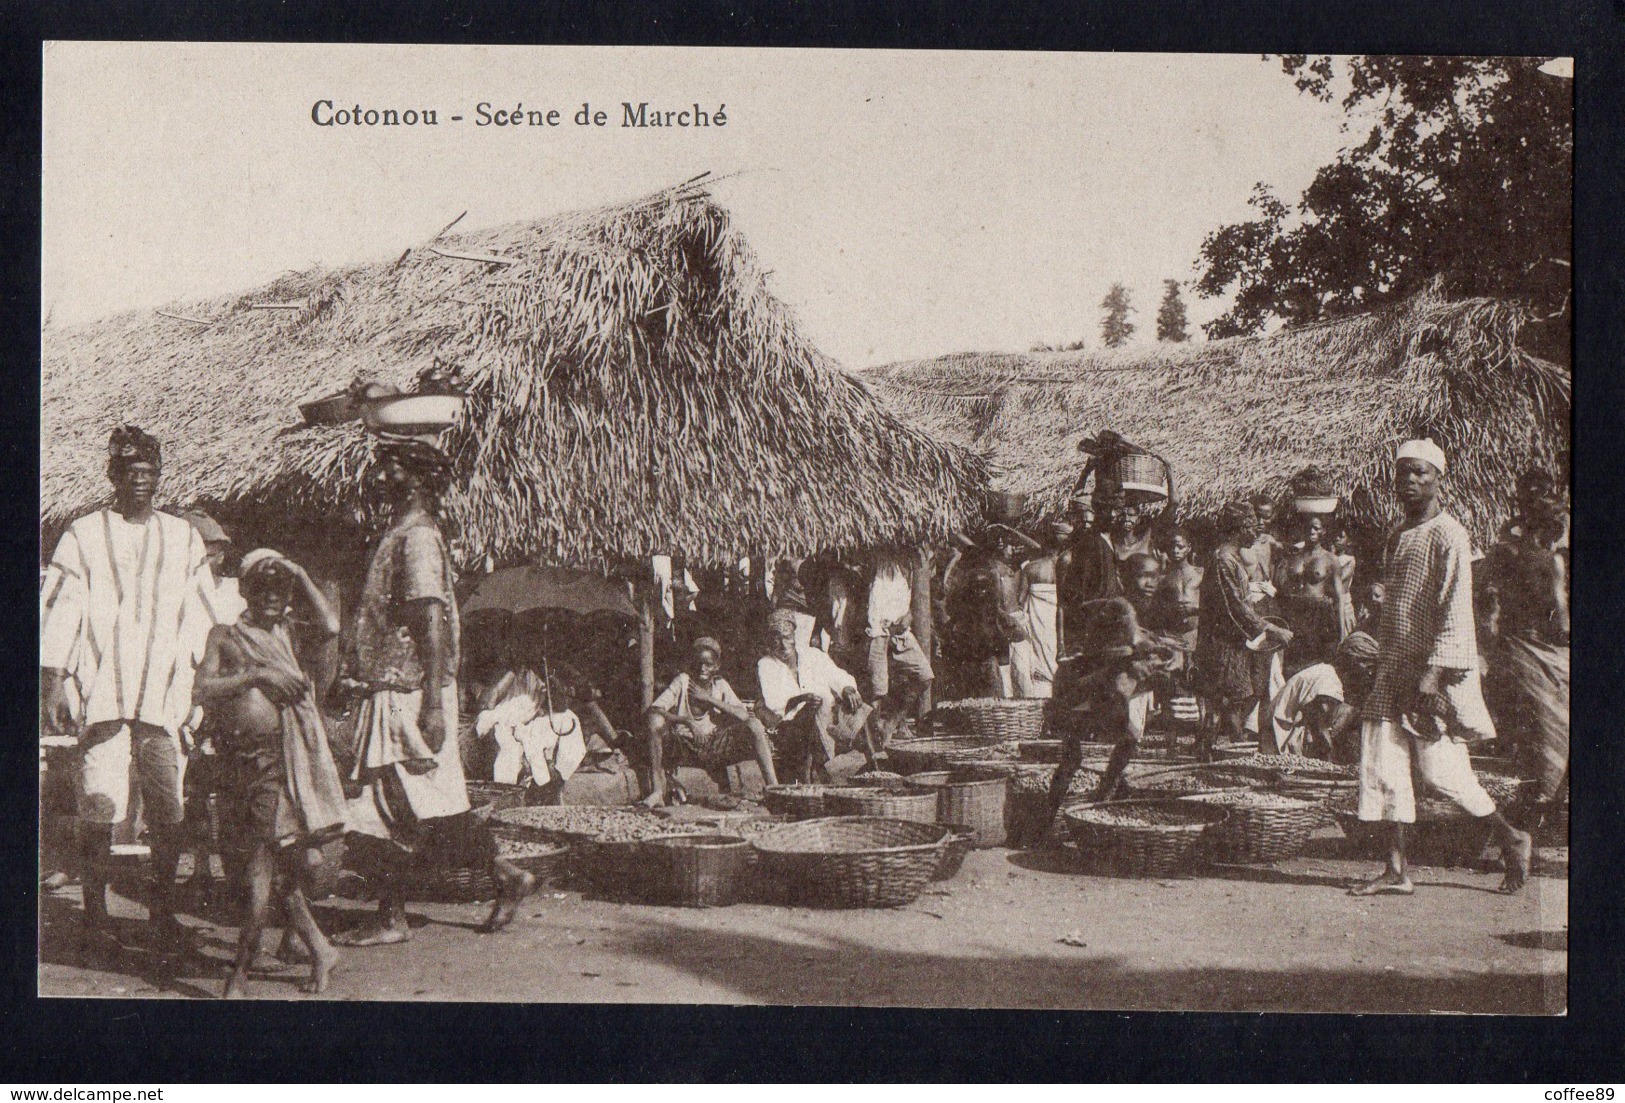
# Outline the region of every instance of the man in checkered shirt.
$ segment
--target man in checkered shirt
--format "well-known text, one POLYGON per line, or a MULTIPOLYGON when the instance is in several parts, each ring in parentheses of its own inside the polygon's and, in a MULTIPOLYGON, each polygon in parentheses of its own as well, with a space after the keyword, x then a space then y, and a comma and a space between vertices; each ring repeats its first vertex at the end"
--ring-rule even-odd
POLYGON ((1432 788, 1493 827, 1506 867, 1501 892, 1516 893, 1526 881, 1532 852, 1531 837, 1508 823, 1475 777, 1469 756, 1468 743, 1494 737, 1494 729, 1482 697, 1473 609, 1470 540, 1461 523, 1440 508, 1437 495, 1447 466, 1444 453, 1431 439, 1403 443, 1396 454, 1395 489, 1406 518, 1385 546, 1384 599, 1379 630, 1379 651, 1374 682, 1362 710, 1359 818, 1392 824, 1388 865, 1379 876, 1351 887, 1354 896, 1409 895, 1415 890, 1405 866, 1406 825, 1416 820, 1412 767, 1432 788))

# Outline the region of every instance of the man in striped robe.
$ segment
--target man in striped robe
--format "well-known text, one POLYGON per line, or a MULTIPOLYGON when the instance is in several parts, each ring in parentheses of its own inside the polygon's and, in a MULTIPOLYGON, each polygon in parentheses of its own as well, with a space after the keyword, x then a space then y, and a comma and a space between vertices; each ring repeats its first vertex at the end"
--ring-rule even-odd
POLYGON ((181 518, 152 508, 162 460, 159 442, 138 428, 125 425, 112 432, 107 473, 114 486, 114 503, 73 521, 56 546, 41 589, 41 722, 44 733, 78 735, 82 774, 79 799, 85 920, 91 935, 107 933, 107 863, 114 827, 133 820, 135 796, 150 831, 153 879, 148 901, 150 931, 160 944, 177 944, 185 933, 173 914, 173 889, 181 844, 183 751, 178 732, 189 711, 197 618, 209 617, 204 593, 213 587, 205 545, 196 528, 181 518))

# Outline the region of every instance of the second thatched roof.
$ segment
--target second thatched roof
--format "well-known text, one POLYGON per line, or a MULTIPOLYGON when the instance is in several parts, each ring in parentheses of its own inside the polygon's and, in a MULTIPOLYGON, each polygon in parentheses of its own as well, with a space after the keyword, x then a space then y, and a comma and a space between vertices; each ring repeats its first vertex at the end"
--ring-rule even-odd
POLYGON ((1284 496, 1292 476, 1310 463, 1323 469, 1345 501, 1345 515, 1356 524, 1381 526, 1393 519, 1390 489, 1394 445, 1409 437, 1432 436, 1451 458, 1446 502, 1482 543, 1502 523, 1516 477, 1527 465, 1564 466, 1569 449, 1570 379, 1566 370, 1528 354, 1517 344, 1522 315, 1511 305, 1484 299, 1448 301, 1432 291, 1388 309, 1251 338, 1077 352, 957 355, 885 366, 862 376, 885 398, 927 431, 986 453, 999 488, 1028 494, 1032 516, 1060 514, 1085 458, 1076 450, 1079 439, 1109 428, 1167 458, 1174 470, 1184 516, 1209 517, 1226 501, 1258 490, 1284 496))
POLYGON ((726 212, 692 181, 632 203, 445 238, 380 264, 293 273, 248 294, 125 314, 95 324, 45 331, 42 419, 42 510, 47 528, 95 505, 105 495, 105 439, 112 425, 133 421, 165 443, 164 498, 177 505, 214 504, 276 524, 362 520, 361 484, 370 454, 359 426, 303 428, 296 404, 341 389, 359 373, 402 386, 439 358, 460 364, 471 387, 467 413, 447 437, 459 478, 447 504, 468 560, 601 562, 670 553, 715 566, 757 550, 803 555, 816 549, 938 539, 975 518, 987 472, 976 456, 908 426, 803 338, 726 212), (444 252, 501 257, 501 262, 455 259, 444 252))

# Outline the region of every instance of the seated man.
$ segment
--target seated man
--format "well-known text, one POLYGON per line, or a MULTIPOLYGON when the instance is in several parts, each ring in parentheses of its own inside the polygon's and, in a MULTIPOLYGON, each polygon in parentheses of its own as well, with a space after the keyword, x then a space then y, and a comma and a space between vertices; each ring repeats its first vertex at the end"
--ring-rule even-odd
POLYGON ((1261 742, 1260 751, 1267 754, 1284 753, 1322 757, 1341 762, 1358 762, 1359 753, 1359 708, 1371 684, 1377 652, 1377 642, 1365 632, 1353 632, 1338 645, 1331 663, 1312 664, 1290 677, 1272 702, 1270 730, 1261 742))
POLYGON ((815 768, 821 780, 830 781, 829 764, 841 750, 859 744, 871 768, 875 767, 875 755, 864 728, 871 709, 862 702, 855 679, 818 648, 797 646, 795 616, 787 610, 777 610, 769 616, 770 652, 759 660, 757 670, 762 693, 762 710, 776 730, 780 750, 795 764, 794 775, 797 782, 810 781, 815 768))
POLYGON ((721 788, 728 788, 726 771, 729 766, 755 758, 767 786, 778 785, 765 726, 744 705, 726 680, 719 676, 722 646, 712 637, 700 637, 693 642, 691 669, 679 673, 648 709, 650 792, 641 803, 654 807, 667 801, 667 768, 679 765, 692 765, 709 772, 721 788))

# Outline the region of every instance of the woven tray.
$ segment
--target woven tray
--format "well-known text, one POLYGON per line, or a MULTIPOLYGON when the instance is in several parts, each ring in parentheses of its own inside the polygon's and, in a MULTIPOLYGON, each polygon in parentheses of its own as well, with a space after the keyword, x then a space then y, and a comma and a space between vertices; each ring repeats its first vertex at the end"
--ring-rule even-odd
POLYGON ((957 875, 973 845, 974 833, 970 828, 963 825, 946 824, 950 834, 943 848, 941 862, 937 870, 931 877, 931 881, 946 881, 957 875))
POLYGON ((714 907, 731 905, 741 897, 748 882, 754 855, 750 842, 738 836, 715 834, 692 834, 651 839, 646 845, 661 880, 657 895, 665 902, 688 907, 714 907))
POLYGON ((827 795, 835 787, 826 785, 780 785, 766 788, 761 804, 771 813, 797 820, 822 817, 828 814, 827 795))
POLYGON ((885 749, 888 760, 896 771, 905 774, 948 768, 955 754, 974 756, 986 752, 994 741, 972 736, 939 736, 893 742, 885 749))
POLYGON ((763 833, 753 841, 763 874, 780 884, 791 899, 832 907, 893 907, 915 901, 931 878, 941 868, 949 831, 945 826, 869 817, 838 817, 792 823, 763 833))
POLYGON ((1175 796, 1190 793, 1232 790, 1261 789, 1274 785, 1276 778, 1270 772, 1229 763, 1193 768, 1138 770, 1130 771, 1125 780, 1132 793, 1153 796, 1175 796))
POLYGON ((1223 807, 1229 811, 1227 819, 1209 832, 1213 859, 1233 863, 1270 863, 1290 859, 1302 853, 1312 833, 1323 821, 1323 808, 1316 802, 1245 789, 1221 793, 1192 795, 1181 799, 1202 804, 1223 807))
POLYGON ((1179 872, 1194 864, 1201 855, 1207 832, 1228 817, 1226 809, 1180 800, 1075 805, 1062 812, 1075 844, 1086 859, 1100 868, 1123 876, 1164 876, 1179 872))
POLYGON ((1009 778, 1005 773, 974 767, 960 767, 950 772, 949 780, 940 788, 941 797, 938 812, 939 822, 967 825, 974 833, 974 847, 1002 847, 1007 839, 1006 812, 1009 778))
POLYGON ((503 826, 541 831, 574 843, 590 843, 607 831, 635 828, 644 825, 659 823, 659 819, 647 810, 585 806, 533 806, 499 810, 492 815, 493 827, 503 826))
POLYGON ((830 814, 836 816, 875 817, 898 820, 909 820, 925 824, 938 823, 941 793, 937 787, 910 786, 906 789, 891 790, 875 788, 837 788, 829 791, 825 803, 830 814))

